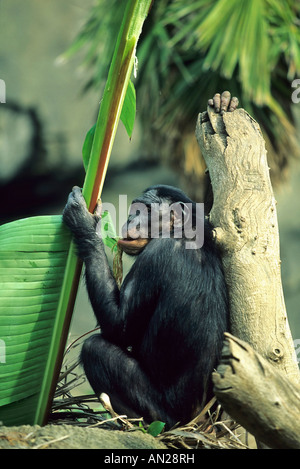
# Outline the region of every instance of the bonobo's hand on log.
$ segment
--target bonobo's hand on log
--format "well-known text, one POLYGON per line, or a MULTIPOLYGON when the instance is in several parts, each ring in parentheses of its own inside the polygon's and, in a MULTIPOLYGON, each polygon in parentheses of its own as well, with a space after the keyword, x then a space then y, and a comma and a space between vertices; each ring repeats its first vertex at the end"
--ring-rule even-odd
POLYGON ((237 97, 231 97, 231 95, 229 91, 224 91, 220 96, 220 93, 216 93, 213 98, 208 100, 208 105, 214 108, 215 113, 220 113, 221 115, 225 112, 232 112, 236 109, 237 109, 239 102, 237 97))

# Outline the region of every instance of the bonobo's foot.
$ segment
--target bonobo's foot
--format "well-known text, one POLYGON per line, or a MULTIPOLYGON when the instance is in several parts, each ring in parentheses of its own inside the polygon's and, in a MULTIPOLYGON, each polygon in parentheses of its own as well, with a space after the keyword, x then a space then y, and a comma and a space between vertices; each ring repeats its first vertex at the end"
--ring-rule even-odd
POLYGON ((208 100, 208 105, 214 107, 214 111, 221 114, 221 115, 225 112, 231 112, 235 110, 238 106, 239 102, 237 97, 232 97, 231 99, 231 95, 229 91, 224 91, 220 96, 220 93, 216 93, 213 98, 208 100))
POLYGON ((96 210, 94 215, 89 212, 84 198, 80 187, 74 186, 71 193, 69 195, 68 200, 63 212, 63 221, 69 228, 73 234, 79 236, 85 234, 91 230, 95 230, 98 222, 101 217, 101 205, 96 207, 96 210))

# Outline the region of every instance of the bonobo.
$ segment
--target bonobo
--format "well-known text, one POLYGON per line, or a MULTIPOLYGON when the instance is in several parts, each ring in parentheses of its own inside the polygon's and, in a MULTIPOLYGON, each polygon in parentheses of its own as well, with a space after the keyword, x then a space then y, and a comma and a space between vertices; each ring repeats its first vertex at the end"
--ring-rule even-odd
MULTIPOLYGON (((78 255, 85 263, 88 294, 101 331, 85 341, 80 355, 87 377, 96 395, 104 392, 109 395, 114 409, 131 417, 142 416, 146 422, 161 420, 169 427, 178 422, 184 423, 194 417, 212 396, 211 374, 218 362, 222 346, 224 332, 228 326, 228 298, 220 259, 211 236, 212 228, 207 219, 203 220, 204 226, 204 243, 202 247, 187 248, 187 240, 181 215, 188 211, 194 226, 197 221, 196 204, 177 188, 157 184, 147 189, 134 203, 142 204, 145 209, 129 215, 124 238, 119 240, 120 245, 127 254, 138 256, 119 290, 109 267, 102 241, 96 228, 100 216, 88 212, 81 190, 77 187, 73 188, 63 213, 63 220, 72 232, 78 251, 78 255), (162 236, 162 232, 166 227, 162 220, 160 207, 175 206, 168 219, 169 236, 162 236), (149 237, 154 208, 160 212, 157 237, 149 237)), ((235 109, 238 103, 221 95, 211 103, 218 112, 235 109)))

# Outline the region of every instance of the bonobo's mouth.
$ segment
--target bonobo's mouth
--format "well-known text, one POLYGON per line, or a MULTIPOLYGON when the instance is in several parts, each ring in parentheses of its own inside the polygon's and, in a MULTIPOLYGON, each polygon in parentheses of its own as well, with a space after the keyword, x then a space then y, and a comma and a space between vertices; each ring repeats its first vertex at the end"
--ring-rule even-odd
POLYGON ((135 239, 128 237, 127 238, 123 238, 118 240, 118 244, 126 254, 131 255, 136 255, 140 253, 147 244, 149 240, 146 238, 139 238, 135 239))

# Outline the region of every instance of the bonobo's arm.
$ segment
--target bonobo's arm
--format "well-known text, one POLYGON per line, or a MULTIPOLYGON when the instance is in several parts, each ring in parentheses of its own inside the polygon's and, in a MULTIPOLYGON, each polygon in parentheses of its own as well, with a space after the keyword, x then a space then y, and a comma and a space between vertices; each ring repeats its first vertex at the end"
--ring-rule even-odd
POLYGON ((121 337, 124 326, 124 315, 119 310, 119 302, 120 296, 118 288, 109 266, 105 252, 103 242, 101 238, 96 232, 97 225, 100 221, 100 211, 98 206, 94 215, 89 213, 83 196, 79 187, 75 186, 70 194, 65 208, 63 214, 63 220, 72 232, 75 243, 77 247, 78 256, 84 261, 86 270, 86 281, 89 297, 95 314, 102 331, 108 338, 112 337, 116 340, 121 337))

